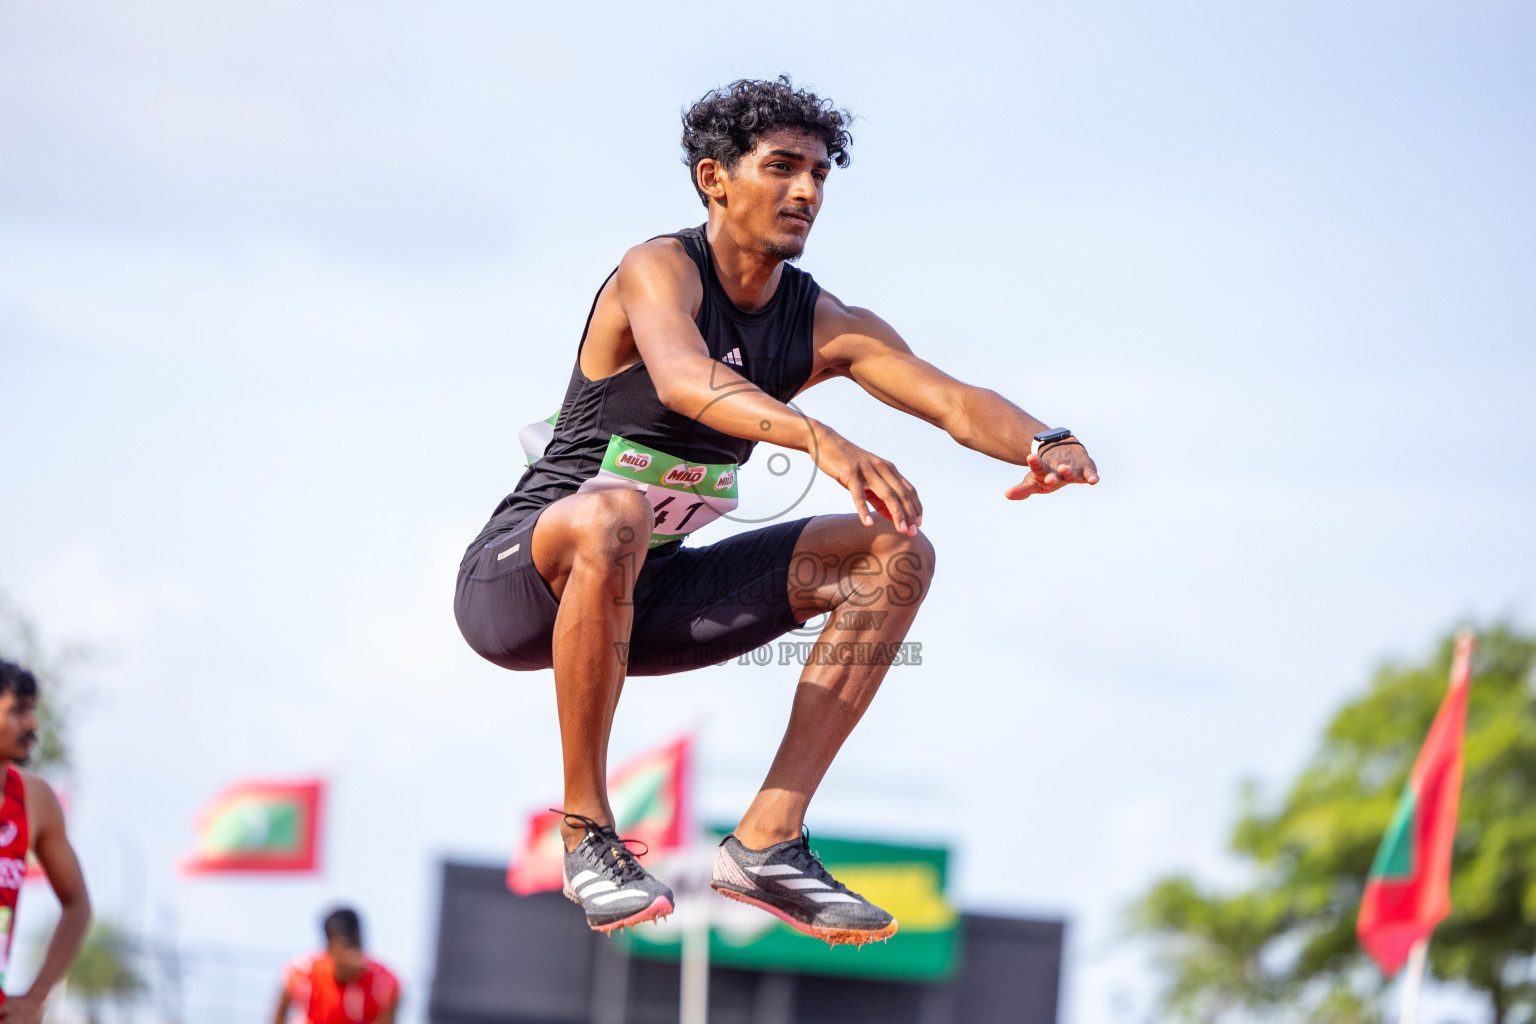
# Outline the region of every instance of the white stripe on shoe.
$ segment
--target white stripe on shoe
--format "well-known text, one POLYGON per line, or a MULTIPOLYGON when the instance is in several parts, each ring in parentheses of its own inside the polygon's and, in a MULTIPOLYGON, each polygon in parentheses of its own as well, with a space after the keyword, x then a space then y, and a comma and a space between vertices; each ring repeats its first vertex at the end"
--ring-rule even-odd
POLYGON ((791 865, 785 864, 777 864, 754 868, 750 867, 746 869, 759 877, 770 877, 788 875, 799 875, 804 874, 801 870, 791 865))
POLYGON ((578 891, 578 895, 585 899, 594 895, 614 890, 618 888, 617 884, 611 881, 604 879, 597 879, 578 891))
POLYGON ((837 892, 816 892, 804 894, 810 899, 818 903, 834 903, 838 902, 855 903, 862 901, 848 894, 837 892))
POLYGON ((801 877, 803 878, 783 879, 777 881, 780 886, 794 890, 817 889, 831 889, 832 887, 819 879, 801 877))
POLYGON ((607 892, 592 899, 591 902, 596 905, 606 905, 619 900, 638 896, 647 898, 650 894, 641 889, 625 889, 614 892, 607 892))

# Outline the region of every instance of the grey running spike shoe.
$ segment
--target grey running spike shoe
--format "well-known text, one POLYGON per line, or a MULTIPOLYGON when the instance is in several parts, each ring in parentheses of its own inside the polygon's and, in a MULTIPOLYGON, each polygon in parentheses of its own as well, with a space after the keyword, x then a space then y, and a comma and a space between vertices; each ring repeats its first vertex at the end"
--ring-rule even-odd
POLYGON ((710 885, 722 895, 767 911, 799 931, 833 945, 844 944, 858 945, 887 939, 898 931, 894 917, 850 890, 831 876, 810 848, 808 831, 799 838, 760 850, 749 850, 732 834, 721 842, 710 885))
POLYGON ((603 933, 664 917, 672 913, 675 901, 671 889, 649 874, 610 826, 600 826, 590 818, 568 814, 565 818, 576 821, 587 830, 577 848, 564 854, 563 894, 584 909, 589 928, 603 933))

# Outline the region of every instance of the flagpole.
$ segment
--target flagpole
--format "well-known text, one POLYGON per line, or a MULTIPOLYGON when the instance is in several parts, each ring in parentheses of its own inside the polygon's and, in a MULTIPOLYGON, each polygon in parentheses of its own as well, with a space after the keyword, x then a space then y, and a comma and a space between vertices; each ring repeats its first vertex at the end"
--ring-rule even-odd
POLYGON ((688 914, 683 926, 683 941, 681 975, 680 1024, 706 1024, 708 1012, 709 959, 709 934, 707 902, 697 896, 689 901, 688 914))
POLYGON ((1416 1024, 1419 996, 1426 969, 1428 937, 1420 940, 1412 947, 1403 980, 1403 998, 1399 1024, 1416 1024))
MULTIPOLYGON (((682 823, 688 838, 683 860, 687 868, 681 879, 678 911, 682 928, 679 1018, 680 1024, 707 1024, 710 957, 712 892, 709 887, 713 866, 712 849, 705 841, 690 794, 682 823)), ((695 740, 702 735, 710 716, 706 716, 695 722, 690 734, 695 740)), ((695 765, 691 765, 687 785, 691 787, 695 765)))
POLYGON ((679 906, 682 927, 680 1024, 707 1024, 710 962, 710 903, 705 886, 701 884, 708 851, 695 832, 693 843, 687 858, 689 869, 684 880, 687 888, 679 906))

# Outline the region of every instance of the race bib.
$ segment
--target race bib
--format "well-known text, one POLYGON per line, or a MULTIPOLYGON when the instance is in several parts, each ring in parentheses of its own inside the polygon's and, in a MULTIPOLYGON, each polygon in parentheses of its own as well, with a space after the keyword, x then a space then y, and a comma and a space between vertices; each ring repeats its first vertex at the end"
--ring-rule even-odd
POLYGON ((646 495, 655 516, 655 525, 650 540, 650 547, 678 540, 736 508, 738 504, 736 464, 713 464, 693 463, 612 434, 599 472, 579 486, 578 493, 623 488, 640 490, 646 495))

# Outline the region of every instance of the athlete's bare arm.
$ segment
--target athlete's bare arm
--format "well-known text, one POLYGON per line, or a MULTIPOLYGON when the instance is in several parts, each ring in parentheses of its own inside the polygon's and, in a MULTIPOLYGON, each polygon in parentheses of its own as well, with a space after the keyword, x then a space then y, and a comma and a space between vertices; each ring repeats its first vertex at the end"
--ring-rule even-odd
POLYGON ((0 1009, 0 1019, 7 1024, 35 1024, 40 1019, 44 1001, 72 963, 82 943, 91 920, 89 899, 78 859, 67 837, 63 812, 58 799, 49 785, 37 776, 23 772, 28 819, 31 832, 32 849, 60 903, 62 912, 46 951, 44 960, 32 985, 25 994, 9 998, 0 1009))
POLYGON ((940 427, 962 445, 1005 462, 1029 467, 1024 480, 1004 492, 1012 500, 1056 490, 1069 483, 1098 483, 1096 465, 1081 445, 1064 445, 1050 449, 1046 463, 1030 453, 1034 435, 1048 426, 991 390, 971 386, 957 380, 915 355, 895 330, 869 310, 847 306, 824 290, 815 310, 815 361, 808 387, 831 377, 846 376, 884 403, 940 427))
POLYGON ((285 1024, 288 1020, 292 999, 286 979, 285 979, 273 1019, 274 1024, 285 1024))
MULTIPOLYGON (((828 426, 800 414, 768 395, 725 364, 712 359, 693 319, 702 300, 702 285, 696 267, 676 240, 658 238, 628 251, 610 285, 621 315, 603 323, 605 337, 588 336, 600 346, 594 357, 617 369, 643 358, 663 405, 721 432, 749 440, 764 441, 811 454, 820 468, 848 489, 863 523, 873 525, 867 496, 871 494, 901 532, 915 536, 923 511, 915 489, 891 463, 847 441, 828 426), (634 347, 631 354, 624 351, 626 342, 634 347), (604 345, 613 356, 600 355, 604 345)), ((600 315, 612 315, 614 307, 604 308, 603 296, 594 315, 594 329, 600 315)))

